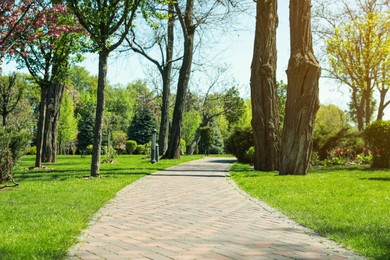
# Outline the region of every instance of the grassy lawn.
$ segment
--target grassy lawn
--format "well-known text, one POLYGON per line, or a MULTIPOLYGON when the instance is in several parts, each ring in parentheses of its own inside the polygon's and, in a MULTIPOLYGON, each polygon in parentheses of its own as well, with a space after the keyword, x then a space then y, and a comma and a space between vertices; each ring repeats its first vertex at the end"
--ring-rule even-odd
POLYGON ((372 170, 365 166, 323 167, 313 168, 308 176, 279 176, 275 173, 267 173, 255 171, 248 165, 235 164, 230 173, 233 179, 242 189, 284 213, 300 223, 317 231, 322 235, 334 240, 355 251, 367 257, 377 259, 390 259, 390 171, 372 170))
POLYGON ((76 241, 82 230, 86 228, 93 214, 100 208, 122 188, 140 178, 155 171, 188 161, 200 158, 203 156, 184 156, 179 160, 164 160, 153 164, 139 156, 122 155, 116 158, 117 164, 101 164, 101 172, 102 178, 83 178, 89 175, 91 157, 82 158, 78 156, 60 156, 56 164, 43 164, 52 170, 25 170, 29 167, 34 165, 34 157, 30 156, 24 157, 15 170, 15 180, 20 183, 19 187, 0 189, 0 259, 60 259, 64 257, 67 251, 76 241))

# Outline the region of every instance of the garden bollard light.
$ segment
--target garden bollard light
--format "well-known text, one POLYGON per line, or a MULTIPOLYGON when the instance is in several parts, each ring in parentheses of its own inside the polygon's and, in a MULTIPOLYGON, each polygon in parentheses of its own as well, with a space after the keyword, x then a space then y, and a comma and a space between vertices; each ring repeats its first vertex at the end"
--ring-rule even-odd
POLYGON ((151 162, 153 165, 156 161, 156 151, 155 153, 156 147, 156 139, 157 131, 158 130, 154 129, 152 131, 152 137, 151 154, 151 162))

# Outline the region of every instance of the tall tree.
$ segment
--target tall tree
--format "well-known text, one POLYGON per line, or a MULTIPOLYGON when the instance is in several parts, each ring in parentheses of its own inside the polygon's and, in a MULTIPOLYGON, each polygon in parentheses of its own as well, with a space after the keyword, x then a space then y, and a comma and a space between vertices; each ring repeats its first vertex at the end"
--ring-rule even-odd
POLYGON ((319 107, 319 101, 318 96, 319 92, 318 85, 321 70, 318 62, 314 54, 312 44, 311 17, 311 0, 290 0, 290 38, 291 54, 287 71, 288 81, 286 111, 283 129, 281 159, 279 170, 281 175, 293 174, 294 175, 303 175, 307 174, 309 165, 312 147, 312 135, 316 113, 319 107))
POLYGON ((276 76, 276 62, 277 58, 276 43, 276 30, 278 25, 277 8, 277 0, 257 0, 256 30, 254 47, 254 51, 252 63, 251 84, 252 116, 252 125, 254 133, 255 146, 254 167, 257 170, 269 171, 278 170, 280 140, 278 107, 276 76))
POLYGON ((181 58, 173 58, 174 40, 174 33, 175 15, 173 2, 168 2, 168 19, 166 25, 163 26, 153 27, 153 39, 147 48, 138 42, 135 30, 131 30, 131 36, 126 39, 129 46, 133 51, 140 54, 155 65, 156 65, 162 80, 162 98, 161 115, 159 135, 159 150, 160 154, 164 154, 168 146, 169 127, 170 119, 170 107, 171 85, 171 79, 173 63, 181 58), (149 52, 154 46, 158 46, 160 59, 153 57, 149 52))
POLYGON ((99 57, 97 101, 95 126, 94 131, 94 139, 91 166, 91 176, 96 177, 100 176, 100 163, 103 121, 103 115, 105 104, 105 90, 107 82, 107 65, 109 54, 120 46, 129 32, 135 18, 137 10, 146 2, 141 0, 103 1, 85 0, 81 1, 77 0, 67 0, 70 7, 77 17, 81 25, 86 29, 90 36, 98 53, 99 57))
POLYGON ((194 41, 196 25, 194 22, 194 0, 186 0, 185 12, 183 13, 181 8, 177 2, 174 5, 181 27, 184 39, 183 48, 183 59, 179 74, 175 104, 168 148, 163 158, 171 159, 180 158, 181 149, 180 148, 181 133, 184 111, 184 105, 190 78, 194 47, 194 41))

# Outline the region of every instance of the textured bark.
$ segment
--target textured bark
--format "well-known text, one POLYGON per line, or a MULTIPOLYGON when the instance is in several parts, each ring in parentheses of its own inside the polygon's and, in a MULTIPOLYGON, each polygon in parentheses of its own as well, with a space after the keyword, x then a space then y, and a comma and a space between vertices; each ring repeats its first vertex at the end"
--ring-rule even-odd
POLYGON ((252 124, 254 133, 255 149, 254 166, 256 170, 271 171, 278 169, 279 153, 280 140, 279 123, 278 103, 276 85, 276 62, 277 58, 276 41, 276 29, 278 24, 277 9, 277 0, 257 0, 257 12, 256 31, 253 56, 251 76, 252 124))
POLYGON ((193 55, 194 41, 195 27, 193 23, 193 18, 194 0, 187 0, 186 5, 186 10, 184 16, 180 16, 180 8, 176 2, 175 6, 176 10, 179 14, 179 18, 183 33, 184 39, 184 53, 181 68, 179 73, 179 77, 177 89, 176 99, 173 116, 172 125, 170 133, 170 137, 168 148, 163 158, 168 159, 175 159, 180 158, 180 153, 181 151, 180 146, 181 132, 184 110, 185 98, 187 91, 190 78, 193 55))
POLYGON ((312 135, 316 113, 319 107, 318 92, 318 83, 320 75, 320 67, 318 62, 314 55, 312 45, 311 18, 311 0, 290 0, 290 24, 291 46, 291 54, 287 71, 288 79, 287 100, 285 118, 283 130, 282 144, 281 163, 279 169, 281 175, 293 174, 294 175, 305 175, 308 171, 312 147, 312 135))
POLYGON ((48 89, 47 98, 45 124, 43 144, 42 157, 42 162, 57 162, 57 157, 58 124, 59 122, 60 110, 64 88, 64 84, 56 83, 52 83, 48 89))
POLYGON ((37 144, 36 148, 37 148, 35 163, 35 167, 40 168, 42 167, 42 154, 43 146, 44 132, 44 128, 46 113, 46 101, 48 89, 48 84, 42 84, 41 87, 40 103, 39 108, 39 115, 37 137, 37 144))
POLYGON ((94 132, 94 138, 92 154, 91 169, 91 176, 96 177, 100 176, 100 168, 101 146, 102 137, 103 121, 103 115, 105 103, 105 93, 107 70, 107 63, 109 54, 109 50, 103 50, 99 52, 99 61, 98 84, 97 97, 96 118, 94 132))
POLYGON ((175 21, 174 14, 174 6, 171 2, 168 7, 169 7, 169 13, 170 17, 168 21, 167 36, 166 57, 166 61, 162 71, 163 85, 163 91, 161 117, 159 136, 159 154, 164 154, 168 147, 169 136, 170 104, 169 100, 170 98, 171 73, 172 71, 173 48, 174 40, 174 25, 175 21))

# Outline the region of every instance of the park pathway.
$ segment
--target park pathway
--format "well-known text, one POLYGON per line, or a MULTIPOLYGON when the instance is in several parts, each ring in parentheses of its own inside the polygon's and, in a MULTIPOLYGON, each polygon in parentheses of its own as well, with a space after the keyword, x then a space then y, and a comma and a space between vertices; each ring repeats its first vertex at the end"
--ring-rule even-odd
POLYGON ((80 243, 70 249, 68 259, 212 259, 360 259, 360 257, 300 226, 272 208, 240 191, 228 176, 228 170, 234 161, 230 159, 218 158, 206 158, 176 166, 143 178, 120 191, 114 199, 99 211, 90 227, 80 238, 80 243))

